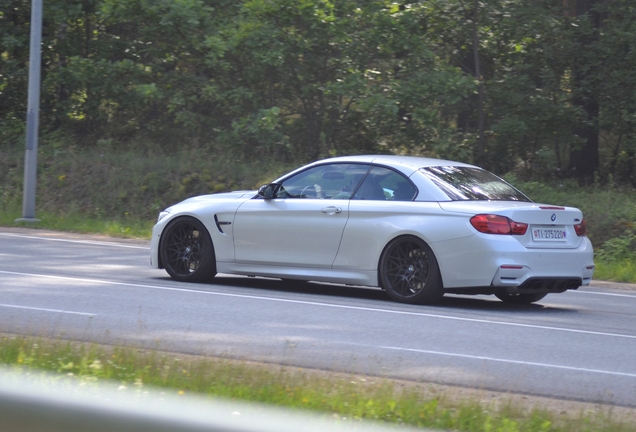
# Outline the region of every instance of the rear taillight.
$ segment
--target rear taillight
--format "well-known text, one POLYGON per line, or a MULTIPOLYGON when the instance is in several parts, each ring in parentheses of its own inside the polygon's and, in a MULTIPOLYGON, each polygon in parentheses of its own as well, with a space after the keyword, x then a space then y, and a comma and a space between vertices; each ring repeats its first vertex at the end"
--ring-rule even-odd
POLYGON ((574 225, 574 228, 577 235, 583 237, 581 236, 586 236, 587 232, 586 221, 583 219, 580 224, 578 224, 574 225))
POLYGON ((470 220, 471 225, 479 232, 490 234, 511 235, 525 235, 529 224, 519 223, 514 221, 504 216, 488 214, 480 214, 472 217, 470 220))

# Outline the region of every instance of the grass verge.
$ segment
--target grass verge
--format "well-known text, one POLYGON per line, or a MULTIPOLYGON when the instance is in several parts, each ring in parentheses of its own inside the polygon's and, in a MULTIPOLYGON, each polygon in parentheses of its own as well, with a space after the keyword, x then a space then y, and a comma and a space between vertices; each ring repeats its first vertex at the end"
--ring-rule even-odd
POLYGON ((611 262, 597 261, 594 276, 595 280, 602 280, 629 283, 636 283, 636 260, 625 259, 619 262, 611 262))
POLYGON ((44 229, 90 234, 98 234, 112 237, 149 239, 155 220, 143 220, 129 216, 116 219, 89 216, 79 213, 57 213, 46 211, 37 211, 36 218, 40 221, 36 223, 20 222, 16 223, 15 220, 21 217, 21 210, 16 204, 7 206, 0 214, 0 226, 13 226, 44 229))
MULTIPOLYGON (((152 225, 159 211, 190 196, 247 188, 251 190, 308 161, 286 161, 258 159, 254 161, 237 160, 232 156, 213 153, 203 147, 186 147, 167 153, 152 146, 141 145, 130 149, 115 148, 109 140, 100 140, 95 147, 84 148, 56 143, 41 146, 38 169, 37 200, 37 218, 41 220, 36 227, 67 231, 133 238, 149 238, 152 225)), ((583 188, 567 180, 552 183, 524 181, 508 174, 506 178, 536 202, 578 207, 582 210, 588 225, 588 235, 597 253, 597 279, 636 283, 636 195, 633 188, 627 185, 597 184, 583 188)), ((14 220, 20 217, 23 185, 23 149, 22 144, 0 148, 0 225, 15 226, 14 220)))
MULTIPOLYGON (((16 368, 32 368, 62 374, 71 374, 82 379, 101 379, 114 381, 124 386, 142 387, 147 386, 159 387, 175 394, 191 393, 270 404, 285 407, 306 409, 346 418, 379 420, 406 425, 459 431, 538 432, 558 431, 569 432, 619 432, 635 430, 636 418, 632 411, 622 411, 618 408, 596 407, 589 409, 580 404, 575 408, 561 406, 556 410, 527 404, 528 397, 516 398, 507 394, 496 402, 485 402, 475 397, 457 398, 429 384, 396 382, 380 379, 226 360, 214 358, 186 356, 126 347, 112 347, 59 340, 41 339, 3 334, 0 338, 0 363, 16 368)), ((545 405, 554 408, 553 401, 545 405)))

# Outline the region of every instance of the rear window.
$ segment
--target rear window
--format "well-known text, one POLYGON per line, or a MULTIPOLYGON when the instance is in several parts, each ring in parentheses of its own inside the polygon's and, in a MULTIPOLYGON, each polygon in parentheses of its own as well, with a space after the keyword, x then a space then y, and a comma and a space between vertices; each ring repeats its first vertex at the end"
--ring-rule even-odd
POLYGON ((423 167, 419 169, 454 201, 471 200, 521 201, 528 202, 533 202, 518 190, 508 183, 491 173, 482 169, 472 167, 454 166, 423 167))

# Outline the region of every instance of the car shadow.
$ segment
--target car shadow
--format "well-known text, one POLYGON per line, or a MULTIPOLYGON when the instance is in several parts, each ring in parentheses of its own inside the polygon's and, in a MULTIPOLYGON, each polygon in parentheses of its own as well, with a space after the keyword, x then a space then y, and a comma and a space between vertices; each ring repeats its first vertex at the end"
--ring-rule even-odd
POLYGON ((335 297, 345 297, 385 301, 391 301, 387 294, 378 288, 355 286, 314 282, 309 282, 294 280, 285 280, 256 277, 222 277, 216 276, 211 283, 214 284, 219 284, 237 287, 244 287, 272 291, 321 295, 335 297))
MULTIPOLYGON (((235 276, 217 276, 211 281, 200 285, 220 285, 241 288, 249 288, 263 291, 321 295, 330 297, 363 299, 392 304, 398 304, 393 300, 382 290, 378 288, 292 280, 282 280, 274 278, 235 276)), ((492 312, 509 312, 556 313, 579 312, 574 308, 558 306, 550 302, 550 295, 537 303, 523 305, 504 303, 492 295, 462 295, 446 294, 439 302, 432 305, 408 305, 414 308, 421 308, 426 307, 438 310, 444 309, 457 309, 492 312)), ((168 277, 161 277, 162 280, 173 280, 168 277)))
POLYGON ((516 304, 506 303, 498 299, 493 295, 465 296, 447 294, 434 306, 452 309, 471 309, 477 311, 500 312, 506 312, 561 313, 578 313, 578 310, 568 307, 564 307, 550 303, 550 297, 545 298, 536 303, 526 304, 516 304))

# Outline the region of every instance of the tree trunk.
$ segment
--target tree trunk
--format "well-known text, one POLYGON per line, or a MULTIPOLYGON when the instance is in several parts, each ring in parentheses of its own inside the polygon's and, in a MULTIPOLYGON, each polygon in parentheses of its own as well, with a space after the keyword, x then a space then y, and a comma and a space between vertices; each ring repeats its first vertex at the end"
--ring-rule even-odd
MULTIPOLYGON (((599 115, 598 88, 595 75, 596 71, 592 66, 580 61, 574 63, 572 69, 575 96, 573 101, 584 113, 584 118, 580 125, 573 132, 581 139, 581 143, 572 147, 570 151, 569 173, 576 178, 581 185, 593 183, 595 173, 599 167, 599 140, 598 119, 599 115)), ((576 0, 576 15, 590 20, 593 30, 590 35, 584 35, 579 38, 580 49, 583 53, 591 49, 598 40, 598 32, 601 22, 599 13, 594 9, 601 0, 576 0)))
POLYGON ((485 96, 484 81, 481 73, 481 69, 479 51, 479 38, 477 22, 478 18, 479 4, 478 0, 474 0, 473 9, 473 24, 472 28, 473 32, 473 48, 475 71, 475 77, 478 81, 478 142, 475 154, 475 163, 486 168, 490 168, 486 165, 485 150, 485 114, 484 110, 485 96))

